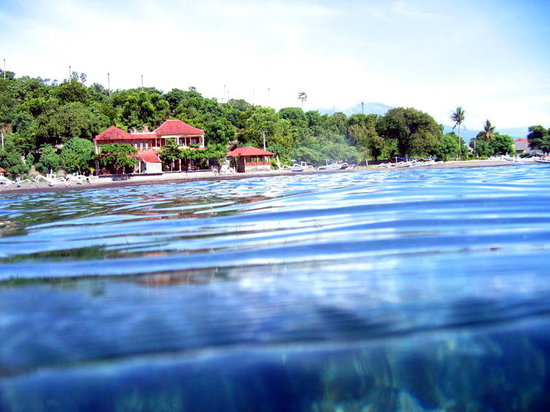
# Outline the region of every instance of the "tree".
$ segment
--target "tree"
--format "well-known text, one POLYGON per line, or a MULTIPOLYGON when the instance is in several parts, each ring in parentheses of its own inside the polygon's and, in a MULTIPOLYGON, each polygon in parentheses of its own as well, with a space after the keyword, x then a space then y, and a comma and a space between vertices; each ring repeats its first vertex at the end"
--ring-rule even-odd
POLYGON ((527 136, 531 149, 536 150, 540 150, 546 153, 550 152, 550 130, 546 130, 543 126, 538 125, 529 127, 529 132, 527 136))
POLYGON ((132 170, 137 165, 138 161, 134 156, 138 152, 136 148, 128 144, 122 144, 115 143, 109 144, 101 145, 101 152, 96 157, 100 164, 102 166, 115 171, 116 172, 120 170, 124 172, 127 170, 132 170))
POLYGON ((428 114, 417 110, 413 108, 405 108, 400 107, 389 110, 378 122, 376 128, 378 135, 388 140, 394 139, 397 143, 398 154, 405 157, 414 156, 426 156, 434 154, 435 150, 441 141, 442 131, 442 127, 428 114))
POLYGON ((357 146, 363 150, 367 150, 376 159, 381 156, 384 145, 384 139, 379 136, 376 131, 376 127, 379 116, 374 114, 365 115, 363 114, 353 114, 348 120, 348 124, 347 137, 351 144, 357 146))
POLYGON ((63 103, 70 103, 74 102, 87 103, 89 99, 88 90, 78 79, 79 78, 73 76, 70 80, 62 83, 56 88, 56 92, 57 96, 61 101, 63 103))
POLYGON ((81 173, 88 170, 92 161, 94 152, 94 147, 92 142, 88 140, 76 137, 75 137, 67 141, 62 150, 60 155, 63 166, 66 171, 70 173, 76 172, 81 173))
POLYGON ((45 114, 39 117, 39 125, 36 133, 40 142, 47 144, 54 144, 63 143, 67 138, 78 137, 91 139, 107 126, 108 122, 107 118, 103 116, 94 108, 79 102, 73 102, 60 106, 55 112, 45 114))
MULTIPOLYGON (((354 145, 362 148, 366 148, 368 146, 370 134, 369 132, 371 132, 367 126, 360 124, 354 124, 349 127, 347 133, 349 141, 354 145)), ((373 134, 376 134, 375 130, 373 134)))
POLYGON ((459 149, 459 145, 457 137, 454 133, 448 133, 450 134, 445 134, 442 138, 441 142, 437 148, 436 152, 438 157, 444 161, 446 161, 453 157, 457 156, 459 149))
POLYGON ((0 167, 1 167, 9 171, 10 176, 15 177, 28 173, 29 169, 29 165, 23 162, 21 154, 17 152, 12 150, 8 150, 0 149, 0 167))
POLYGON ((10 71, 6 71, 4 72, 1 68, 0 71, 0 78, 2 78, 3 80, 4 77, 9 80, 13 80, 15 77, 15 73, 10 71))
POLYGON ((112 102, 118 113, 118 121, 131 130, 133 128, 140 129, 147 125, 159 125, 170 116, 170 104, 164 99, 159 91, 153 88, 147 88, 143 89, 132 89, 113 92, 112 102))
POLYGON ((490 157, 493 153, 488 141, 475 138, 471 140, 470 144, 473 149, 478 157, 486 158, 490 157))
POLYGON ((55 147, 47 145, 40 148, 39 152, 40 156, 37 164, 36 165, 36 169, 41 173, 45 174, 56 171, 60 169, 62 164, 60 155, 57 153, 57 149, 55 147))
POLYGON ((452 113, 451 118, 455 123, 453 127, 453 130, 458 127, 458 128, 457 140, 460 147, 461 144, 460 137, 460 129, 465 119, 465 112, 461 106, 457 107, 455 112, 452 113))
POLYGON ((227 153, 227 146, 222 144, 213 144, 208 146, 201 150, 197 150, 195 159, 201 159, 208 160, 210 166, 216 166, 219 173, 221 169, 221 165, 225 160, 227 153))
POLYGON ((193 160, 202 158, 202 153, 200 153, 204 150, 198 149, 185 148, 181 149, 181 158, 183 161, 184 171, 187 172, 189 168, 190 161, 193 160))
POLYGON ((181 159, 183 154, 182 149, 178 144, 171 140, 164 146, 159 154, 159 157, 163 163, 169 165, 170 170, 173 170, 176 161, 181 159))
POLYGON ((301 108, 287 107, 288 108, 283 108, 279 110, 279 118, 289 120, 292 126, 302 129, 307 128, 308 122, 307 118, 305 114, 301 108))
POLYGON ((228 106, 237 111, 244 112, 249 111, 252 105, 244 100, 242 99, 231 99, 227 102, 227 106, 228 106))
POLYGON ((221 144, 214 144, 206 147, 205 152, 206 152, 205 156, 210 159, 214 159, 218 161, 223 161, 227 155, 228 151, 226 146, 221 144))
POLYGON ((270 139, 275 136, 280 125, 279 122, 279 117, 274 109, 260 106, 255 106, 246 114, 245 127, 241 132, 238 139, 245 144, 252 145, 258 147, 263 147, 263 139, 265 135, 267 145, 269 143, 270 139))
POLYGON ((486 120, 485 124, 484 125, 484 130, 478 133, 476 137, 477 139, 489 142, 492 140, 495 134, 495 126, 493 126, 489 120, 486 120))
POLYGON ((507 135, 503 135, 496 133, 493 139, 489 144, 489 145, 494 155, 502 155, 513 154, 515 153, 514 140, 511 136, 507 135))
POLYGON ((203 118, 222 118, 224 114, 224 111, 222 107, 216 100, 203 97, 201 94, 195 91, 186 91, 181 102, 176 109, 176 116, 182 120, 188 122, 194 122, 203 118))
POLYGON ((11 137, 17 151, 27 154, 32 151, 36 150, 36 132, 38 125, 38 123, 32 115, 25 111, 21 110, 16 112, 12 118, 12 124, 14 133, 11 137))
POLYGON ((374 135, 368 139, 368 145, 367 147, 370 154, 375 161, 377 161, 383 154, 386 147, 386 141, 381 137, 377 135, 374 135))
POLYGON ((298 100, 300 100, 302 104, 302 108, 304 103, 307 99, 307 95, 306 92, 302 92, 304 91, 298 93, 298 100))
POLYGON ((217 144, 221 144, 226 145, 235 138, 236 130, 234 126, 225 118, 207 114, 198 119, 195 123, 195 126, 202 128, 205 132, 205 141, 206 145, 217 144))
POLYGON ((346 114, 342 112, 336 112, 327 117, 323 123, 324 129, 322 132, 322 134, 336 133, 342 135, 346 134, 348 127, 348 122, 346 114))

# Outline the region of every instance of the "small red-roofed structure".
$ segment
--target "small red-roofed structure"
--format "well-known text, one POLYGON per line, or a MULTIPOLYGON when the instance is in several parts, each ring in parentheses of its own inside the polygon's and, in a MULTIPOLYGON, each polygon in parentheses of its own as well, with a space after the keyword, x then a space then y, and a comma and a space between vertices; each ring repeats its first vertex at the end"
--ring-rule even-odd
POLYGON ((526 138, 519 138, 514 141, 514 145, 517 154, 521 154, 530 152, 531 148, 530 147, 529 140, 526 138))
POLYGON ((270 170, 271 167, 270 158, 274 153, 256 148, 251 146, 238 148, 228 153, 227 156, 234 165, 236 171, 243 173, 247 170, 254 171, 270 170))
POLYGON ((162 173, 162 163, 157 153, 153 150, 149 150, 145 151, 139 151, 135 156, 139 161, 138 166, 137 164, 138 173, 149 173, 147 174, 156 173, 162 173))

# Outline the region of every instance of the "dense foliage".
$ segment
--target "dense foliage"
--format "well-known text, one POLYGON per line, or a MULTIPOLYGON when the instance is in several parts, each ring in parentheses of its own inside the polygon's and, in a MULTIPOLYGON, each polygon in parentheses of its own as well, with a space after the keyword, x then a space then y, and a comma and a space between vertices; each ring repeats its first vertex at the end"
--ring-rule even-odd
POLYGON ((113 144, 105 144, 101 146, 101 152, 97 156, 98 161, 100 166, 108 169, 114 173, 123 173, 134 168, 139 161, 133 156, 137 153, 137 149, 128 144, 119 144, 115 143, 113 144))
POLYGON ((532 149, 542 151, 546 153, 550 152, 550 129, 547 129, 542 126, 539 125, 535 126, 531 126, 529 129, 529 134, 526 136, 532 149))
MULTIPOLYGON (((459 134, 443 135, 443 128, 428 114, 412 108, 393 108, 383 116, 372 114, 355 114, 347 117, 344 113, 325 114, 296 107, 288 107, 277 111, 272 108, 252 105, 243 100, 230 100, 224 103, 203 96, 195 90, 174 89, 166 92, 152 88, 146 88, 110 91, 98 84, 86 85, 86 74, 76 73, 61 83, 47 79, 24 77, 17 78, 14 73, 6 72, 6 78, 0 77, 0 130, 4 135, 4 146, 0 153, 0 165, 15 175, 27 173, 33 164, 37 171, 44 173, 62 168, 69 172, 87 173, 95 167, 95 160, 90 157, 90 145, 81 141, 91 142, 95 136, 110 125, 115 125, 125 130, 140 129, 147 125, 152 130, 169 118, 177 118, 204 130, 207 147, 215 145, 217 151, 224 152, 232 145, 252 145, 276 153, 281 163, 290 163, 293 159, 323 165, 327 159, 360 162, 366 159, 392 159, 396 157, 437 157, 445 159, 471 155, 459 134), (450 142, 450 136, 455 139, 456 145, 450 142)), ((161 157, 168 164, 202 155, 207 152, 183 152, 167 146, 161 157)), ((543 150, 549 151, 548 130, 535 125, 530 136, 531 143, 543 150)), ((489 122, 477 138, 491 145, 496 136, 493 126, 489 122)), ((459 132, 465 114, 461 107, 452 117, 459 132)), ((302 103, 308 98, 304 92, 299 92, 302 103)))

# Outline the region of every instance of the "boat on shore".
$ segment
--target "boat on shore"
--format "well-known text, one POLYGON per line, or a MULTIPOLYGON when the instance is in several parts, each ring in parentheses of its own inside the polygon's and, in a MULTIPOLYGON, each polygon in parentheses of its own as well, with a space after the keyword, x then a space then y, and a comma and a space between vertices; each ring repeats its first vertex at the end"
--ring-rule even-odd
POLYGON ((291 171, 294 172, 302 172, 306 170, 314 170, 314 167, 305 162, 301 161, 303 162, 294 162, 292 166, 285 165, 282 169, 286 169, 291 171))
POLYGON ((322 171, 323 170, 344 170, 348 168, 349 167, 348 163, 340 161, 333 162, 329 161, 327 161, 326 165, 318 167, 317 171, 318 170, 322 171))
POLYGON ((535 159, 535 162, 545 164, 550 164, 550 158, 538 158, 540 159, 535 159))

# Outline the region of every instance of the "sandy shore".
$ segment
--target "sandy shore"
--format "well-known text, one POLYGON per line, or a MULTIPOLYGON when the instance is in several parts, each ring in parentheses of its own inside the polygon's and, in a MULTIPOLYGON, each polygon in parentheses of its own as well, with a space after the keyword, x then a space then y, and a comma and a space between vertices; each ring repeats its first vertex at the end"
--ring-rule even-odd
MULTIPOLYGON (((255 177, 269 177, 289 175, 340 173, 352 173, 360 171, 397 170, 411 169, 408 167, 380 165, 354 168, 352 169, 323 171, 313 170, 296 173, 289 170, 277 170, 262 172, 220 174, 212 172, 167 173, 155 176, 139 175, 132 176, 127 180, 113 181, 111 177, 102 178, 94 177, 90 178, 89 182, 80 183, 72 182, 62 182, 51 185, 46 182, 34 183, 23 183, 19 186, 0 184, 0 194, 12 194, 46 192, 52 192, 72 190, 97 189, 115 187, 158 184, 168 184, 201 181, 234 180, 255 177)), ((415 166, 414 168, 429 169, 502 166, 510 166, 526 164, 532 164, 532 161, 526 161, 512 162, 504 160, 472 160, 470 161, 460 161, 438 162, 427 165, 415 166)))

